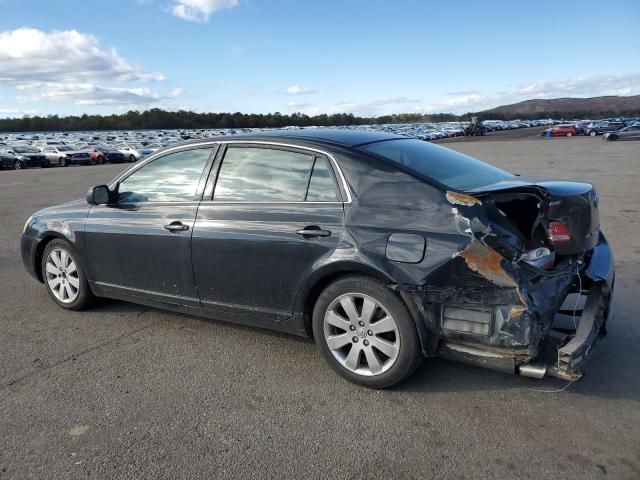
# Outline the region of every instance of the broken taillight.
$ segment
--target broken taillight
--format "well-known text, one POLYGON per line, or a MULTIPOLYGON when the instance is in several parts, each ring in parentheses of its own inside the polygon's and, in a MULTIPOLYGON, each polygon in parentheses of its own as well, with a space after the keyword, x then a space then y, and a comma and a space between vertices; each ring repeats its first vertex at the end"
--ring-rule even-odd
POLYGON ((568 228, 564 223, 557 221, 552 221, 549 225, 548 232, 549 238, 551 242, 555 244, 562 243, 566 243, 571 241, 571 236, 570 232, 568 228))

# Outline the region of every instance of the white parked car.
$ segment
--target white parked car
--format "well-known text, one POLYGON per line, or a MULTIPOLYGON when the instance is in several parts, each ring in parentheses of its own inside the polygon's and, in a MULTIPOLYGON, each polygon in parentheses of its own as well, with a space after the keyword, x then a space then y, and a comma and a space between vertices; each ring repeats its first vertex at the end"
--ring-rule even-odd
POLYGON ((50 165, 56 165, 65 167, 76 164, 86 165, 92 163, 91 153, 88 149, 78 150, 66 145, 50 145, 42 148, 42 152, 48 159, 50 165))
POLYGON ((118 143, 115 147, 116 150, 123 154, 131 161, 136 161, 140 159, 140 153, 137 149, 130 145, 126 143, 118 143))

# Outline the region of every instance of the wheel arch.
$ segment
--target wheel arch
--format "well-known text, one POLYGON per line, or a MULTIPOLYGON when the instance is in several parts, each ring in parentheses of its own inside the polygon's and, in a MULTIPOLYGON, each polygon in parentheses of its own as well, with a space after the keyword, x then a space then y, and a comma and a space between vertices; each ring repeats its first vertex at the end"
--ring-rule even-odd
POLYGON ((313 338, 312 325, 311 323, 313 310, 317 299, 325 288, 338 279, 350 276, 364 275, 380 281, 386 285, 393 283, 393 279, 385 272, 370 265, 349 261, 347 262, 339 262, 333 263, 313 272, 300 288, 295 303, 294 310, 298 315, 303 323, 304 330, 309 337, 313 338))
POLYGON ((65 237, 65 236, 58 232, 49 232, 45 234, 39 242, 35 250, 34 259, 34 270, 40 282, 44 283, 44 279, 42 269, 42 259, 44 251, 47 245, 52 241, 56 239, 60 239, 69 242, 69 239, 65 237))

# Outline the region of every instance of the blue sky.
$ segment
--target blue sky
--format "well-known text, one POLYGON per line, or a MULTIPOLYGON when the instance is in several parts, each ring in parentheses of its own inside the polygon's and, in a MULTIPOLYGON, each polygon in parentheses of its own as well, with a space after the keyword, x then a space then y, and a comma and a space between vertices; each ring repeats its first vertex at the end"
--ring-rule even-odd
POLYGON ((640 1, 589 1, 459 1, 454 2, 353 0, 290 1, 286 0, 0 0, 0 117, 37 114, 117 113, 154 107, 208 111, 339 113, 374 115, 403 112, 466 112, 532 98, 640 94, 640 1))

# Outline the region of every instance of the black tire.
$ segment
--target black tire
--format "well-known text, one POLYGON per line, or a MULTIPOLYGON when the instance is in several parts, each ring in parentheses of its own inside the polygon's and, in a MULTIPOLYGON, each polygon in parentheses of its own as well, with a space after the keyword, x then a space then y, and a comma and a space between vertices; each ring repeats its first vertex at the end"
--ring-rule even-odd
POLYGON ((60 166, 64 167, 68 167, 69 165, 69 163, 67 159, 63 157, 59 159, 59 162, 60 166))
POLYGON ((348 276, 340 279, 332 283, 321 293, 316 302, 313 313, 312 324, 315 341, 322 355, 332 368, 345 379, 366 387, 380 389, 391 387, 407 379, 421 363, 422 358, 420 342, 414 321, 401 298, 382 283, 370 277, 364 276, 348 276), (325 339, 324 326, 325 315, 332 302, 342 295, 348 293, 363 294, 382 304, 395 321, 399 335, 399 351, 395 361, 388 370, 376 375, 365 376, 354 372, 342 365, 334 356, 325 339))
POLYGON ((614 141, 618 140, 618 136, 614 134, 610 134, 608 137, 609 142, 610 141, 614 141))
POLYGON ((136 160, 135 156, 134 155, 130 155, 129 157, 129 161, 130 163, 134 163, 136 160))
POLYGON ((13 165, 13 168, 16 170, 20 170, 24 168, 24 167, 20 161, 15 161, 13 165))
POLYGON ((63 308, 76 311, 83 310, 91 306, 95 301, 95 297, 91 291, 88 284, 86 275, 78 255, 73 248, 67 241, 60 239, 54 239, 46 245, 43 253, 41 266, 45 287, 50 296, 56 304, 63 308), (47 260, 50 254, 55 249, 63 249, 68 253, 75 263, 77 268, 77 275, 79 283, 78 294, 75 300, 69 303, 61 302, 53 293, 47 279, 47 273, 46 266, 47 260))
POLYGON ((597 132, 592 130, 593 131, 588 132, 588 135, 591 136, 597 136, 597 132))

